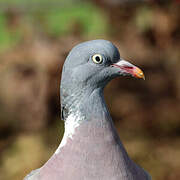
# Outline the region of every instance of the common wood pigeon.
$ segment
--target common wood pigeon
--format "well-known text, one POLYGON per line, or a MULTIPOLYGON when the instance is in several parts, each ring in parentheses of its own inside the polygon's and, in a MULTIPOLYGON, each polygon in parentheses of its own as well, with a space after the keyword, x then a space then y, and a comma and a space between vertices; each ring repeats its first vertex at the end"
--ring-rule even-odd
POLYGON ((25 177, 25 180, 150 180, 151 178, 149 174, 143 169, 132 161, 128 155, 121 141, 115 128, 105 102, 103 95, 104 88, 109 81, 116 77, 129 75, 138 78, 144 78, 143 72, 137 67, 121 58, 118 49, 110 42, 106 40, 93 40, 79 44, 72 49, 66 59, 63 67, 60 90, 61 94, 61 114, 62 118, 65 122, 65 130, 63 138, 59 146, 56 151, 48 161, 40 168, 31 172, 30 174, 25 177))

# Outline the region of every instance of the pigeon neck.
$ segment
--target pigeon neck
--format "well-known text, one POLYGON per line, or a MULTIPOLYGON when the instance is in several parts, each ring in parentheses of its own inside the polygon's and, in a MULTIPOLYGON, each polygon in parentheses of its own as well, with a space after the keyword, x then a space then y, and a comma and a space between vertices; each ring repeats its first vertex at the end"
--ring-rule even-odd
POLYGON ((99 88, 93 89, 88 88, 88 91, 87 89, 83 89, 76 91, 74 89, 74 92, 68 96, 62 102, 62 117, 65 121, 66 123, 71 119, 72 122, 72 117, 74 117, 74 121, 78 122, 80 124, 86 121, 91 121, 97 119, 101 119, 101 121, 104 121, 110 118, 109 113, 106 106, 104 99, 103 92, 103 88, 99 88), (63 102, 68 102, 63 104, 63 102))
MULTIPOLYGON (((68 139, 73 139, 74 136, 76 136, 76 132, 79 131, 80 127, 85 125, 87 127, 88 125, 88 128, 92 128, 92 126, 95 126, 101 129, 108 129, 113 127, 112 121, 106 106, 103 95, 103 88, 99 88, 94 90, 90 92, 84 93, 77 97, 77 94, 76 96, 76 100, 73 100, 74 95, 72 93, 71 96, 72 96, 71 101, 71 105, 69 105, 69 111, 65 113, 65 130, 63 138, 60 145, 57 150, 56 153, 58 153, 61 148, 66 144, 68 139)), ((82 135, 85 135, 83 131, 82 135)))

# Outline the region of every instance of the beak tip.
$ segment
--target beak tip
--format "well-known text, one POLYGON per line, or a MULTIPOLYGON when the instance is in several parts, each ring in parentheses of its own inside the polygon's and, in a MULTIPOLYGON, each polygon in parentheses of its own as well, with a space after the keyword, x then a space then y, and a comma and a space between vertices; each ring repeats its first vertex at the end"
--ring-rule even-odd
POLYGON ((143 72, 140 68, 136 67, 135 68, 135 73, 134 71, 135 77, 145 80, 145 76, 143 72))

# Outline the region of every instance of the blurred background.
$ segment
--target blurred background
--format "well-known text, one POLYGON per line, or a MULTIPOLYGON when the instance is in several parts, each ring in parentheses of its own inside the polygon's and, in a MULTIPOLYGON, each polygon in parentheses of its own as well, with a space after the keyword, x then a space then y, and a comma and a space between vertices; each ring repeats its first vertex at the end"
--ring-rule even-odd
POLYGON ((60 118, 59 89, 62 65, 68 53, 74 45, 86 40, 103 38, 112 41, 120 50, 121 56, 145 70, 146 81, 123 77, 113 80, 105 90, 105 97, 112 116, 121 138, 128 152, 133 159, 151 174, 153 180, 175 180, 180 179, 180 0, 91 0, 87 1, 73 0, 30 0, 0 0, 0 180, 19 180, 32 170, 41 166, 48 160, 60 143, 64 130, 64 125, 60 118))

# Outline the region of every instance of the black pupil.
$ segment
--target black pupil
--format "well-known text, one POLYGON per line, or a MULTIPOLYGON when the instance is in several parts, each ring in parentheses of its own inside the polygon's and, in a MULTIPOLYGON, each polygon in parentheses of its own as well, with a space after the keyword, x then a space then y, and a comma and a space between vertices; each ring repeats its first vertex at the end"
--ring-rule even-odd
POLYGON ((100 62, 101 60, 99 56, 96 56, 95 58, 97 62, 100 62))

